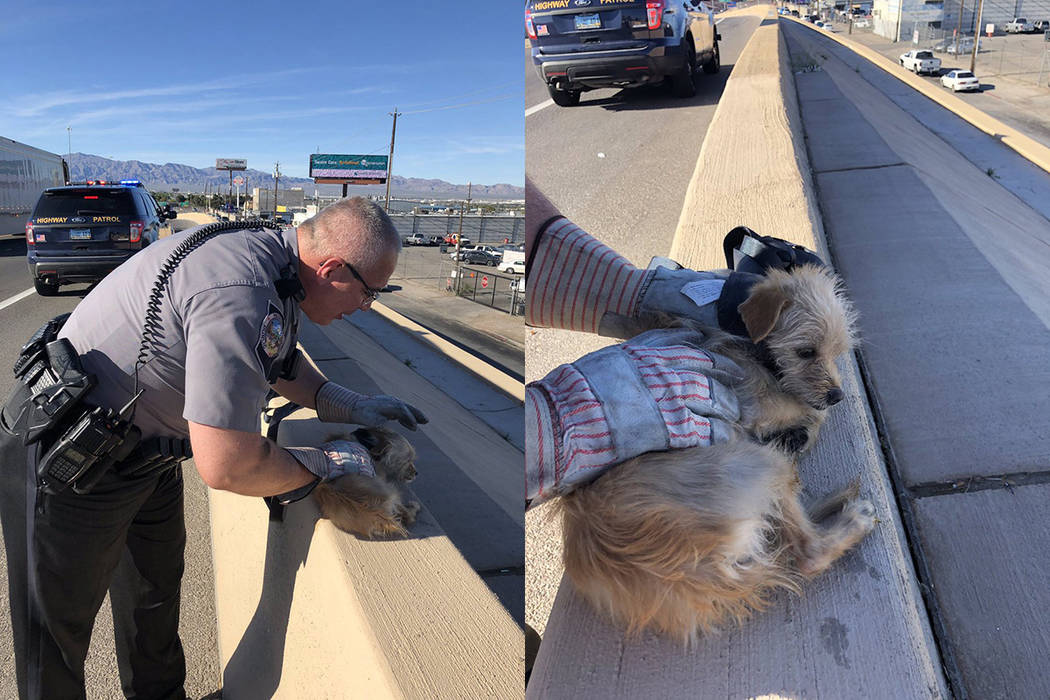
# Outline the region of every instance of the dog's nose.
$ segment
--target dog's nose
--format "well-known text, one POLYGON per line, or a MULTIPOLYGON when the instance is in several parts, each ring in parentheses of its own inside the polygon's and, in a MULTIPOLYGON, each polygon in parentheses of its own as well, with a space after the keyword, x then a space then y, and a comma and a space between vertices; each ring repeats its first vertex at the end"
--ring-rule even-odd
POLYGON ((826 401, 828 406, 834 405, 840 402, 844 397, 844 393, 840 388, 836 387, 828 391, 826 395, 826 401))

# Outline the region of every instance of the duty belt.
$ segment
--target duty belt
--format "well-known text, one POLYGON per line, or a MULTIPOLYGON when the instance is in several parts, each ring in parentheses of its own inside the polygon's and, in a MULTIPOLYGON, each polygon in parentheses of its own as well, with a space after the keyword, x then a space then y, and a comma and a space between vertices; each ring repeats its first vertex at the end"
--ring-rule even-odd
POLYGON ((132 452, 129 456, 114 466, 116 473, 123 477, 129 478, 145 476, 175 467, 184 460, 192 457, 192 449, 189 440, 185 439, 161 437, 144 439, 132 452))

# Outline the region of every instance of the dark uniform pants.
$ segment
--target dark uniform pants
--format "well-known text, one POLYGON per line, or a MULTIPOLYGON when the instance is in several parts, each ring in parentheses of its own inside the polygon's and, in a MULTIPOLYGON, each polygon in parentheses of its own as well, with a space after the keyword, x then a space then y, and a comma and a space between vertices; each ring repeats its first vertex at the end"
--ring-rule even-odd
POLYGON ((181 579, 184 568, 185 533, 181 466, 140 479, 123 479, 110 471, 89 494, 47 494, 37 491, 35 469, 39 446, 25 448, 20 439, 0 429, 0 516, 5 544, 19 696, 36 700, 60 700, 85 697, 84 666, 94 621, 108 587, 111 598, 117 656, 123 692, 129 698, 184 698, 185 661, 178 631, 181 579))

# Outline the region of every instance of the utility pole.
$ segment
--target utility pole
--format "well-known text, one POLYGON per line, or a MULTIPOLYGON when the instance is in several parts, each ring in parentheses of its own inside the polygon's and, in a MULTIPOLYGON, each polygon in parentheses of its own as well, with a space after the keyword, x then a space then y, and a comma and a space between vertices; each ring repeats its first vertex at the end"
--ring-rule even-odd
POLYGON ((396 126, 397 118, 400 114, 395 106, 393 113, 389 113, 393 118, 392 134, 388 159, 388 167, 386 189, 386 194, 385 211, 389 213, 390 190, 392 178, 392 164, 396 132, 396 126))
POLYGON ((898 13, 896 30, 895 39, 894 38, 895 43, 900 41, 901 28, 903 12, 903 0, 898 0, 898 13))
POLYGON ((67 139, 68 159, 67 164, 70 171, 68 175, 69 178, 72 179, 72 175, 71 170, 72 166, 71 159, 71 126, 67 126, 67 139))
POLYGON ((974 36, 974 47, 971 55, 970 68, 970 72, 973 73, 975 68, 975 63, 980 41, 981 26, 981 22, 983 11, 983 4, 984 0, 979 0, 978 5, 974 36))
POLYGON ((955 32, 955 55, 958 56, 958 48, 960 44, 962 19, 964 11, 964 0, 960 0, 959 13, 957 28, 955 32))
POLYGON ((273 220, 276 224, 278 186, 280 174, 279 169, 279 162, 275 162, 274 175, 275 182, 274 195, 273 216, 273 220))
POLYGON ((457 296, 461 287, 461 279, 462 264, 460 255, 462 236, 462 227, 464 211, 467 206, 469 206, 471 194, 471 182, 468 181, 468 193, 466 202, 461 207, 456 243, 455 253, 456 263, 455 287, 457 296))

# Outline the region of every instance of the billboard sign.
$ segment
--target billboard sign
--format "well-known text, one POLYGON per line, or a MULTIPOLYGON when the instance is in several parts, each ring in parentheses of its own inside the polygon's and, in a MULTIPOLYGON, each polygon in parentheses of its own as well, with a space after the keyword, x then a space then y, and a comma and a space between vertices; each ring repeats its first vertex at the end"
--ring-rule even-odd
POLYGON ((388 156, 321 154, 312 154, 310 158, 310 171, 309 176, 320 182, 343 182, 351 184, 364 180, 368 184, 380 184, 386 181, 388 174, 388 156))
POLYGON ((215 168, 218 170, 247 170, 246 159, 239 159, 217 158, 215 168))

